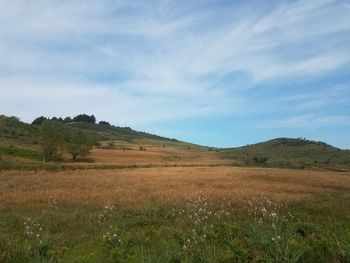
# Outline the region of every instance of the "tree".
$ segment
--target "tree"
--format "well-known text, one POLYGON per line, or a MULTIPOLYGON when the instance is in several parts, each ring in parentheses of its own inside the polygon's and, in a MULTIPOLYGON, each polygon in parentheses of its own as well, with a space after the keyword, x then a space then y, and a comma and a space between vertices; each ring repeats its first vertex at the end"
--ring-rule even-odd
POLYGON ((73 118, 73 122, 82 122, 95 123, 96 121, 96 119, 94 115, 88 116, 90 115, 84 114, 80 114, 78 115, 73 118))
POLYGON ((101 125, 110 126, 110 123, 106 121, 100 121, 99 124, 101 125))
POLYGON ((72 159, 74 160, 79 156, 86 156, 92 148, 92 143, 87 134, 80 130, 74 130, 69 134, 68 139, 66 146, 68 152, 72 155, 72 159))
POLYGON ((57 158, 60 152, 63 148, 64 142, 64 134, 62 124, 56 121, 50 121, 46 120, 42 122, 40 133, 40 142, 44 157, 44 161, 53 160, 57 158))
POLYGON ((42 124, 46 119, 47 121, 47 118, 43 116, 41 116, 39 117, 34 120, 33 119, 32 125, 38 125, 42 124))
POLYGON ((64 123, 68 123, 73 121, 72 120, 71 117, 67 116, 69 117, 65 117, 63 121, 64 123))

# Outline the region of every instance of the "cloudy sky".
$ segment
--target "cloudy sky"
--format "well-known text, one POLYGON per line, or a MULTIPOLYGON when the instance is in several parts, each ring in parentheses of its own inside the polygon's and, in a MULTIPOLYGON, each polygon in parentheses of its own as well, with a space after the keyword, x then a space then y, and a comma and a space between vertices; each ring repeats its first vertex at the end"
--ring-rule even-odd
POLYGON ((209 146, 238 146, 278 137, 302 137, 325 141, 339 147, 350 148, 350 2, 345 0, 273 1, 221 0, 160 0, 156 1, 82 0, 71 1, 57 0, 0 0, 0 114, 19 116, 23 121, 30 122, 37 116, 71 116, 81 113, 94 114, 98 120, 105 120, 120 126, 129 126, 136 129, 209 146))

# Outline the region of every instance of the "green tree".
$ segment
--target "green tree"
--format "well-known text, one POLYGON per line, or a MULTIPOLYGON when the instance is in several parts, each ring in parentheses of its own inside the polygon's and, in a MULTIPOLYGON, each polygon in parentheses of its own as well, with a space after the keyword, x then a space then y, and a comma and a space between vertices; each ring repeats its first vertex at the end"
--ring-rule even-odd
POLYGON ((88 116, 90 115, 84 114, 80 114, 76 116, 75 116, 72 121, 75 122, 82 122, 95 123, 96 121, 96 119, 94 115, 88 116))
POLYGON ((48 121, 46 120, 42 122, 42 123, 40 131, 40 141, 42 150, 44 157, 44 161, 54 160, 55 159, 59 157, 59 154, 63 148, 64 144, 64 134, 63 127, 61 123, 56 121, 48 121))
POLYGON ((46 117, 42 116, 40 117, 39 117, 34 120, 33 119, 32 125, 39 125, 43 123, 44 121, 48 120, 46 117))
POLYGON ((69 134, 66 146, 67 150, 71 155, 73 160, 74 160, 79 156, 85 156, 89 153, 92 148, 93 143, 92 142, 89 138, 87 134, 80 130, 74 130, 69 134))

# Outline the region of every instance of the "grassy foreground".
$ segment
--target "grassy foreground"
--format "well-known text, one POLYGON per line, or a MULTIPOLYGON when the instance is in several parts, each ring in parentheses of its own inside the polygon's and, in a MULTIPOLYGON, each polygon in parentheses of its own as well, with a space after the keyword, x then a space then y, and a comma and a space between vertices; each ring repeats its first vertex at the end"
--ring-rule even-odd
POLYGON ((350 262, 350 219, 349 174, 339 173, 325 173, 270 169, 213 168, 157 168, 110 171, 94 170, 90 171, 44 172, 3 172, 0 176, 1 187, 0 200, 0 262, 350 262))
POLYGON ((341 214, 340 205, 334 209, 340 200, 332 200, 324 207, 305 208, 302 204, 296 203, 285 206, 266 199, 253 203, 249 203, 243 208, 227 200, 212 204, 204 195, 185 204, 172 207, 160 207, 150 203, 142 207, 133 209, 125 209, 117 204, 101 206, 76 205, 59 203, 53 199, 49 200, 46 206, 9 209, 1 209, 1 220, 0 262, 7 262, 318 262, 350 262, 350 218, 341 214), (332 209, 332 214, 325 213, 324 208, 332 209))

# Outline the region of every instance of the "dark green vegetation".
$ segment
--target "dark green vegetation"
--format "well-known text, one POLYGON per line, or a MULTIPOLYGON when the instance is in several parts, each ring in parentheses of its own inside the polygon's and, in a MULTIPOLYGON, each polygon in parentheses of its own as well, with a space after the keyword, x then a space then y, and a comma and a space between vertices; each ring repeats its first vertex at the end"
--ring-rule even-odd
POLYGON ((1 209, 0 218, 1 225, 0 252, 0 262, 153 262, 327 262, 350 262, 350 232, 349 201, 336 198, 329 198, 323 203, 311 203, 307 206, 301 203, 291 203, 287 205, 278 204, 266 199, 253 203, 249 202, 241 206, 226 200, 213 202, 202 196, 183 205, 172 206, 161 206, 150 203, 138 208, 128 209, 118 204, 101 207, 96 205, 76 205, 60 203, 53 199, 48 200, 49 203, 38 206, 1 209))
POLYGON ((222 158, 232 159, 236 165, 247 166, 272 167, 306 169, 323 169, 339 171, 350 171, 350 150, 342 150, 322 142, 319 142, 302 139, 280 138, 260 143, 237 148, 225 149, 220 151, 222 158))
POLYGON ((78 156, 84 157, 88 155, 94 143, 93 139, 89 137, 86 133, 81 130, 75 128, 69 127, 64 127, 61 122, 50 120, 51 121, 46 120, 42 122, 40 129, 40 144, 45 161, 58 160, 60 159, 60 154, 66 149, 71 156, 74 161, 78 156))
MULTIPOLYGON (((42 116, 39 117, 34 120, 33 120, 32 124, 35 125, 39 125, 43 123, 45 121, 54 121, 62 123, 78 122, 95 123, 96 123, 96 119, 94 115, 90 115, 90 116, 86 114, 80 114, 72 118, 70 117, 61 118, 63 117, 56 118, 58 117, 49 118, 42 116)), ((107 124, 107 122, 101 121, 100 124, 107 124)))

